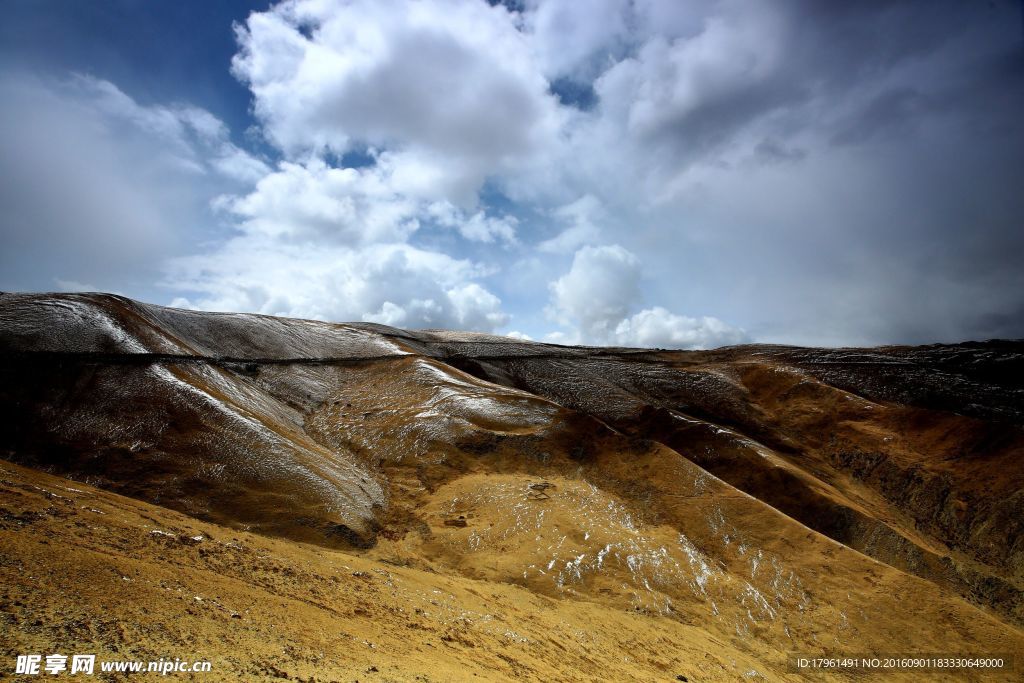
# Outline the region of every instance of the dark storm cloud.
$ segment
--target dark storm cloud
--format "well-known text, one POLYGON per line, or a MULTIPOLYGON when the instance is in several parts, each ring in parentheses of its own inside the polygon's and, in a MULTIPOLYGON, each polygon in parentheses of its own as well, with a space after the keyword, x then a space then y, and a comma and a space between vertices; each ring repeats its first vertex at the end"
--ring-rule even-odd
POLYGON ((788 147, 776 139, 771 138, 767 138, 758 143, 754 150, 756 159, 762 163, 779 163, 800 161, 806 157, 806 152, 798 148, 792 147, 788 147))
POLYGON ((835 144, 859 144, 877 135, 888 135, 893 136, 912 131, 921 117, 929 115, 927 98, 919 92, 911 88, 899 86, 886 91, 876 96, 852 116, 848 125, 840 129, 832 139, 835 144))
POLYGON ((795 132, 824 124, 814 115, 846 110, 845 120, 836 121, 835 142, 845 144, 864 141, 884 129, 896 133, 946 109, 960 109, 957 114, 969 116, 975 113, 1002 115, 1019 102, 1024 43, 1005 40, 993 42, 992 29, 1017 15, 1016 2, 944 2, 922 3, 877 0, 873 2, 780 2, 750 19, 745 11, 722 12, 723 20, 755 25, 725 59, 748 63, 752 76, 733 87, 726 86, 673 114, 669 101, 661 123, 647 132, 652 142, 699 155, 723 143, 733 142, 739 130, 774 113, 795 132), (776 40, 782 43, 769 50, 757 43, 776 40), (1004 100, 1009 96, 1017 102, 985 102, 985 98, 1004 100), (804 109, 811 103, 818 105, 816 113, 804 109))
POLYGON ((1018 189, 1024 174, 1024 135, 1019 124, 1024 110, 1024 46, 1020 34, 1020 7, 1016 2, 854 3, 789 2, 776 4, 765 15, 720 13, 745 40, 722 44, 724 65, 746 62, 753 76, 727 85, 732 72, 724 67, 716 74, 723 87, 711 90, 648 131, 652 154, 684 161, 688 168, 735 167, 738 149, 750 144, 752 161, 769 167, 785 161, 789 191, 761 196, 755 178, 716 176, 719 194, 696 219, 712 244, 724 244, 678 266, 727 288, 738 271, 758 285, 740 302, 731 303, 727 315, 743 321, 756 335, 783 340, 882 342, 922 342, 984 336, 1024 336, 1024 266, 1024 194, 1018 189), (729 200, 751 206, 742 219, 726 218, 740 211, 723 207, 729 200), (763 242, 763 250, 745 250, 727 245, 748 240, 763 242), (707 264, 729 264, 724 273, 707 264))

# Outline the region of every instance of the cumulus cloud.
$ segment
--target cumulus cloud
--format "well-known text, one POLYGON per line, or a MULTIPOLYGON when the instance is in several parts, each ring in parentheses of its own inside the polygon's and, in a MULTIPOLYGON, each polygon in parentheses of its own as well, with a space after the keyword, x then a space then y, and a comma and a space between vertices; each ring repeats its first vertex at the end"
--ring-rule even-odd
POLYGON ((475 280, 488 274, 486 267, 441 251, 411 244, 410 240, 424 223, 454 231, 469 242, 515 244, 515 217, 494 217, 481 210, 470 213, 448 202, 431 202, 398 192, 393 181, 394 168, 385 154, 372 165, 356 168, 335 167, 314 156, 301 162, 281 161, 276 170, 267 173, 247 195, 221 195, 213 204, 235 221, 236 236, 203 254, 178 259, 169 264, 165 286, 191 294, 180 305, 213 310, 253 310, 266 313, 333 320, 360 320, 410 328, 442 327, 493 332, 510 321, 498 297, 475 280))
POLYGON ((341 154, 355 145, 387 146, 419 167, 417 175, 429 178, 419 190, 436 198, 448 197, 469 205, 487 175, 495 169, 539 149, 558 132, 558 107, 537 67, 526 35, 517 29, 517 20, 503 5, 437 0, 403 4, 363 1, 336 3, 289 0, 263 13, 253 13, 238 31, 240 50, 233 63, 234 73, 252 88, 256 112, 267 138, 289 155, 326 149, 341 154))
POLYGON ((744 332, 713 317, 693 318, 677 315, 661 307, 648 308, 630 316, 629 312, 642 301, 640 286, 642 270, 638 257, 618 245, 596 247, 586 246, 575 253, 570 270, 551 284, 552 301, 549 309, 551 316, 572 330, 549 335, 546 340, 562 343, 614 344, 628 346, 677 348, 708 348, 749 341, 744 332))
POLYGON ((507 9, 472 3, 425 2, 407 6, 362 2, 340 4, 295 0, 252 15, 237 30, 239 51, 232 65, 235 75, 250 87, 262 134, 282 155, 276 167, 259 176, 250 192, 218 196, 214 206, 235 225, 236 236, 205 253, 173 261, 165 284, 190 295, 179 303, 204 308, 259 311, 339 320, 356 319, 407 327, 446 327, 493 331, 510 321, 499 298, 479 280, 495 269, 459 255, 444 234, 455 234, 466 244, 515 246, 518 217, 482 208, 477 195, 486 177, 535 152, 557 129, 557 104, 536 70, 525 38, 507 9), (350 167, 341 162, 354 150, 364 155, 364 163, 350 167))
POLYGON ((467 215, 457 207, 446 201, 431 203, 426 210, 427 214, 441 226, 456 229, 465 239, 478 242, 491 243, 498 241, 503 241, 510 244, 516 243, 515 233, 518 219, 511 215, 495 216, 489 216, 483 210, 467 215))
POLYGON ((615 338, 619 344, 638 347, 661 348, 705 349, 747 342, 749 339, 743 331, 727 324, 716 318, 706 316, 698 318, 676 315, 661 307, 651 307, 621 321, 615 329, 615 338))
POLYGON ((237 216, 245 232, 298 241, 319 239, 353 244, 403 240, 418 227, 416 203, 396 192, 389 184, 389 169, 378 166, 367 168, 338 168, 329 166, 320 159, 312 159, 304 163, 282 162, 277 169, 264 175, 249 194, 242 196, 223 196, 217 199, 217 206, 237 216))
POLYGON ((500 299, 476 283, 469 283, 448 290, 446 293, 453 306, 456 317, 456 324, 448 326, 458 329, 481 330, 493 331, 505 325, 509 320, 509 316, 501 311, 501 304, 500 299))
POLYGON ((358 247, 338 245, 313 248, 265 236, 249 235, 233 239, 215 252, 177 259, 170 264, 167 284, 177 290, 195 293, 177 300, 178 306, 207 310, 246 311, 335 321, 360 320, 412 328, 447 328, 492 331, 508 322, 498 298, 470 279, 480 273, 473 263, 403 244, 370 245, 358 247))
POLYGON ((592 80, 604 62, 625 50, 630 33, 627 23, 631 19, 628 6, 619 0, 594 0, 587 4, 566 0, 552 0, 543 2, 529 2, 525 19, 534 48, 538 56, 543 73, 552 80, 564 75, 586 81, 592 80))
POLYGON ((584 247, 575 253, 570 270, 551 284, 552 300, 551 312, 555 318, 564 323, 575 323, 584 339, 595 341, 605 340, 611 337, 618 322, 625 318, 628 311, 640 298, 640 264, 635 255, 618 245, 594 247, 584 247))

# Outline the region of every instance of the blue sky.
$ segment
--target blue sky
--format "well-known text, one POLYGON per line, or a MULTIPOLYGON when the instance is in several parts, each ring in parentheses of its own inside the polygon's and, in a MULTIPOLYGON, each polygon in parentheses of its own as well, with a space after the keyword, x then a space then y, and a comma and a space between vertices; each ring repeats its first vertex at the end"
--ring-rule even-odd
POLYGON ((253 123, 249 116, 250 94, 246 87, 231 75, 228 67, 237 47, 231 25, 244 21, 251 11, 265 10, 273 3, 226 0, 218 2, 155 2, 151 0, 104 0, 100 2, 76 2, 65 0, 4 0, 6 20, 0 26, 0 52, 7 66, 54 74, 80 71, 115 83, 144 105, 186 100, 215 114, 240 134, 253 123))
POLYGON ((1024 35, 1019 1, 822 3, 806 1, 536 0, 515 4, 293 0, 283 3, 6 0, 0 33, 0 287, 6 290, 103 290, 176 306, 517 334, 558 342, 692 348, 755 341, 832 345, 924 342, 1024 336, 1024 268, 1021 264, 1024 160, 1024 35))

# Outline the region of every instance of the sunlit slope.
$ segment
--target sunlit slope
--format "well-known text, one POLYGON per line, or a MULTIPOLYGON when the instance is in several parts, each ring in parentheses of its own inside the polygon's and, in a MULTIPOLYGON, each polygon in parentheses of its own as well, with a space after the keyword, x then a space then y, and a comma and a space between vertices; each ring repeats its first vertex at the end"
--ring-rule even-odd
POLYGON ((217 526, 162 508, 0 461, 0 654, 6 674, 18 653, 94 653, 99 661, 181 659, 211 661, 212 671, 203 677, 219 681, 317 680, 322 681, 541 681, 673 680, 680 674, 694 681, 734 681, 754 671, 759 680, 784 680, 760 661, 761 646, 738 648, 695 625, 641 615, 589 602, 556 600, 516 586, 481 581, 378 562, 356 555, 217 526))
MULTIPOLYGON (((812 653, 868 648, 872 642, 930 652, 1021 652, 1023 636, 926 582, 880 565, 842 587, 848 600, 836 602, 835 584, 845 582, 860 566, 843 567, 850 551, 836 549, 835 576, 798 569, 780 571, 779 557, 748 545, 749 538, 729 536, 736 551, 720 555, 721 544, 700 550, 693 541, 676 543, 675 532, 630 520, 617 500, 576 482, 557 482, 551 506, 525 508, 515 479, 502 475, 487 484, 498 497, 481 506, 474 496, 450 509, 455 488, 440 492, 441 514, 460 509, 472 515, 473 527, 440 527, 427 558, 410 561, 383 544, 370 556, 262 536, 201 521, 163 508, 0 461, 0 586, 0 618, 4 631, 0 655, 8 662, 25 652, 89 652, 104 660, 151 660, 176 657, 211 661, 216 680, 537 680, 593 681, 624 680, 801 680, 787 669, 787 653, 801 650, 784 639, 786 629, 799 628, 796 639, 812 638, 812 653), (535 559, 553 556, 546 547, 566 532, 573 537, 558 549, 584 554, 589 546, 607 567, 604 574, 591 557, 540 575, 535 559), (645 580, 662 600, 665 579, 680 580, 673 612, 643 606, 635 596, 645 580), (557 528, 541 522, 526 543, 514 527, 534 522, 543 510, 557 528), (480 524, 494 523, 492 538, 464 547, 480 524), (466 565, 452 571, 437 547, 466 556, 466 565), (503 581, 527 561, 532 572, 524 581, 503 581), (584 518, 567 512, 582 503, 584 518), (606 545, 587 546, 587 534, 606 545)), ((1007 677, 929 674, 936 681, 1013 680, 1007 677)), ((919 674, 896 674, 885 680, 919 681, 919 674)))

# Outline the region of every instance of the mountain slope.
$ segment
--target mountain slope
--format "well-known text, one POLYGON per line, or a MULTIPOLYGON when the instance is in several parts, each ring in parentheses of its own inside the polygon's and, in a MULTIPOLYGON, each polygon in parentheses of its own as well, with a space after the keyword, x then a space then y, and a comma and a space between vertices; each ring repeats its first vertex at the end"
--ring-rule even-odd
MULTIPOLYGON (((570 612, 589 604, 614 615, 634 614, 653 630, 685 625, 758 663, 759 676, 786 677, 786 652, 1021 652, 1024 558, 1021 530, 1024 393, 1019 375, 1024 344, 1005 342, 947 347, 823 350, 752 346, 699 353, 562 347, 481 335, 180 311, 104 295, 2 295, 0 301, 0 405, 10 420, 0 451, 7 459, 186 513, 199 521, 277 536, 275 544, 316 543, 319 558, 353 557, 507 591, 513 584, 570 612)), ((33 526, 11 529, 32 542, 33 526)), ((535 652, 535 666, 551 657, 535 652)))

